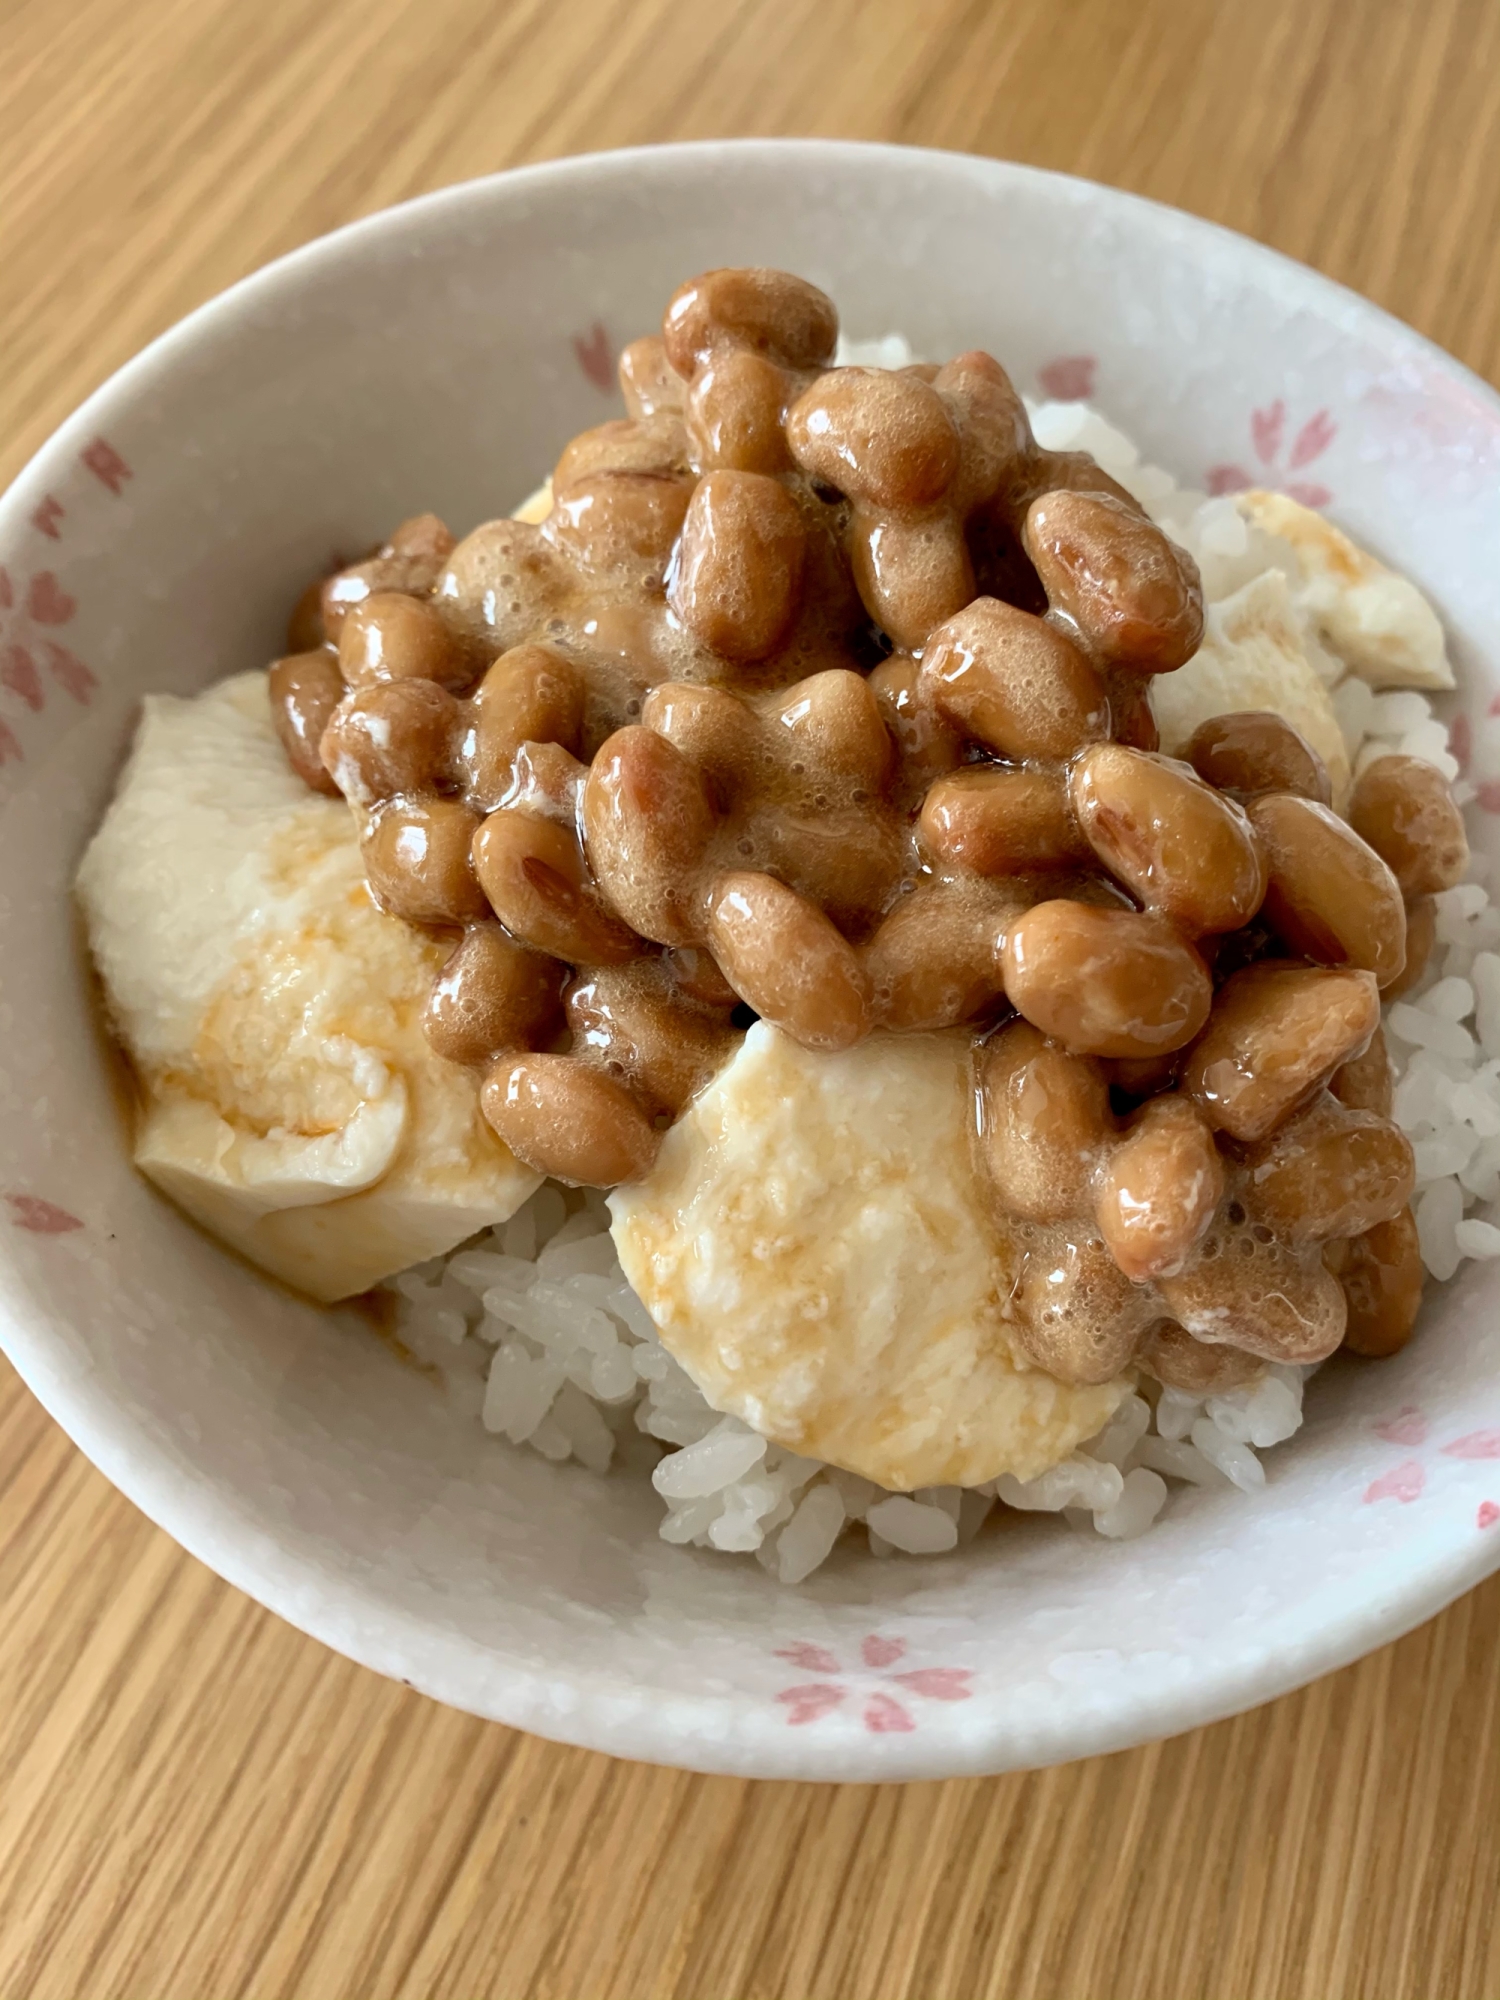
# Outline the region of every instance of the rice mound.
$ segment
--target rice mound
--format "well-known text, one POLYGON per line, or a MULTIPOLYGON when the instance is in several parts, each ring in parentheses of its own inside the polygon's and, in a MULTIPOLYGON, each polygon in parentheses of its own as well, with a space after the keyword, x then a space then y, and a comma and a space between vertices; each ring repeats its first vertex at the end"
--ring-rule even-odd
MULTIPOLYGON (((970 1542, 995 1507, 1060 1514, 1071 1527, 1121 1541, 1147 1531, 1170 1498, 1168 1481, 1254 1492, 1267 1480, 1260 1453, 1289 1439, 1301 1425, 1305 1369, 1273 1366, 1254 1385, 1202 1399, 1152 1384, 1126 1397, 1104 1429, 1066 1461, 1026 1484, 1006 1476, 975 1489, 940 1487, 895 1495, 858 1476, 787 1451, 711 1408, 666 1349, 617 1263, 603 1194, 546 1184, 507 1224, 390 1282, 398 1338, 418 1359, 436 1364, 459 1385, 488 1431, 551 1459, 649 1476, 663 1503, 662 1539, 726 1553, 751 1553, 781 1583, 798 1584, 822 1564, 848 1529, 860 1525, 875 1556, 942 1554, 970 1542)), ((1484 886, 1489 864, 1476 853, 1465 882, 1437 897, 1436 947, 1422 982, 1383 1011, 1396 1080, 1394 1116, 1413 1142, 1418 1172, 1414 1208, 1426 1270, 1441 1282, 1466 1260, 1500 1256, 1500 915, 1484 886)), ((1086 404, 1053 402, 1030 407, 1036 438, 1048 448, 1089 451, 1198 561, 1208 602, 1221 600, 1273 566, 1293 574, 1288 546, 1247 522, 1232 500, 1182 488, 1086 404)), ((1326 674, 1353 772, 1392 752, 1424 758, 1444 773, 1462 806, 1474 799, 1427 697, 1412 690, 1377 693, 1313 643, 1308 654, 1326 674)), ((913 358, 904 340, 844 344, 838 359, 896 368, 913 358)))

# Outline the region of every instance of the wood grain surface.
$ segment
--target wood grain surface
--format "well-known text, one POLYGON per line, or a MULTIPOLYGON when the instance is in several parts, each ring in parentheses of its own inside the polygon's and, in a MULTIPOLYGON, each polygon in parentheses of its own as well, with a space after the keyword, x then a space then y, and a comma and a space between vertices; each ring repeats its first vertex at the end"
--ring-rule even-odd
MULTIPOLYGON (((358 2000, 389 1995, 508 2000, 1281 2000, 1491 2000, 1500 1993, 1500 1577, 1397 1646, 1251 1716, 1147 1749, 1039 1774, 901 1788, 819 1788, 700 1779, 556 1747, 442 1709, 338 1659, 216 1580, 112 1492, 6 1371, 0 1403, 0 2000, 358 2000)), ((620 144, 707 135, 820 133, 972 149, 1083 173, 1185 206, 1302 257, 1405 317, 1493 380, 1500 369, 1500 7, 1487 0, 555 0, 0 0, 0 477, 9 477, 75 403, 147 340, 232 279, 327 228, 414 193, 517 162, 620 144)))

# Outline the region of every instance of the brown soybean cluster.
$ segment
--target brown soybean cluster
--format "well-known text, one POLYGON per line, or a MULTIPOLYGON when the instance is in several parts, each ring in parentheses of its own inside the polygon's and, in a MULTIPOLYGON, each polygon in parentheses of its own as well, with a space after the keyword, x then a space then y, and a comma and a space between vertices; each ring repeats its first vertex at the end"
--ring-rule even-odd
POLYGON ((1132 1360, 1163 1381, 1202 1390, 1244 1379, 1264 1362, 1393 1351, 1408 1336, 1420 1295, 1409 1146, 1391 1121, 1379 999, 1417 977, 1432 935, 1432 896, 1464 873, 1464 830, 1439 773, 1406 757, 1370 765, 1340 819, 1318 755, 1276 715, 1228 714, 1203 725, 1182 762, 1159 756, 1148 686, 1198 649, 1204 613, 1195 565, 1089 457, 1041 450, 1008 376, 986 353, 895 371, 831 365, 838 318, 821 291, 781 271, 720 269, 679 289, 656 336, 634 341, 619 361, 628 416, 575 437, 557 461, 545 520, 487 522, 458 544, 434 515, 407 520, 374 555, 308 587, 271 680, 273 711, 293 769, 356 808, 370 892, 391 914, 455 939, 426 1014, 433 1048, 481 1071, 483 1112, 518 1157, 564 1180, 607 1186, 649 1170, 662 1130, 723 1064, 753 1014, 814 1049, 845 1049, 874 1030, 972 1029, 979 1151, 1014 1263, 1016 1337, 1037 1364, 1067 1382, 1101 1381, 1132 1360))

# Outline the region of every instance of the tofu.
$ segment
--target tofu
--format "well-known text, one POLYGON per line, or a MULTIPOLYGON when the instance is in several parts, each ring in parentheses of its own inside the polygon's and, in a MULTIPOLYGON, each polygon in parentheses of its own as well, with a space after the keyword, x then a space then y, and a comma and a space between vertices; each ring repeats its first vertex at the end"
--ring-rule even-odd
POLYGON ((511 1216, 542 1178, 516 1161, 481 1118, 475 1075, 434 1055, 420 1025, 428 991, 449 947, 380 912, 367 892, 355 821, 343 801, 311 794, 289 769, 272 724, 265 674, 235 676, 195 698, 148 697, 131 759, 79 870, 77 888, 112 1027, 136 1070, 143 1102, 134 1143, 139 1169, 196 1220, 263 1269, 320 1301, 350 1296, 511 1216))
POLYGON ((1253 489, 1235 497, 1244 518, 1287 543, 1295 559, 1294 601, 1328 646, 1350 670, 1375 689, 1410 688, 1432 691, 1451 690, 1455 684, 1438 615, 1412 582, 1384 566, 1319 513, 1282 494, 1253 489))
POLYGON ((1011 1338, 1011 1297, 1020 1258, 989 1201, 972 1154, 969 1034, 877 1035, 841 1054, 811 1052, 759 1021, 728 1065, 665 1136, 654 1172, 610 1195, 612 1231, 623 1268, 672 1352, 714 1408, 737 1416, 779 1445, 863 1475, 892 1490, 983 1483, 1005 1472, 1028 1481, 1066 1458, 1104 1425, 1131 1384, 1125 1379, 1072 1389, 1025 1363, 1011 1338))
POLYGON ((1309 656, 1287 577, 1274 567, 1255 577, 1231 595, 1207 607, 1204 640, 1193 660, 1174 672, 1155 676, 1149 687, 1164 753, 1182 757, 1196 729, 1206 720, 1227 713, 1267 709, 1280 715, 1304 736, 1327 765, 1336 807, 1342 805, 1352 781, 1348 753, 1329 691, 1309 656))

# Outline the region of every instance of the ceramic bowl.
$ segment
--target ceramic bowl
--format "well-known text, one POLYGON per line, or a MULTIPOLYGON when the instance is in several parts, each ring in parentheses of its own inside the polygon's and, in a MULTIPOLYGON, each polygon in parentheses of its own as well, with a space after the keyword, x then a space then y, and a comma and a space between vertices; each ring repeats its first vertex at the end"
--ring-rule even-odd
POLYGON ((1389 1363, 1325 1369, 1298 1439, 1270 1457, 1263 1493, 1183 1492, 1147 1537, 1121 1546, 1032 1519, 942 1561, 844 1555, 800 1590, 778 1587, 753 1562, 664 1546, 650 1490, 544 1461, 490 1437, 352 1320, 294 1302, 197 1234, 131 1172, 86 990, 67 891, 148 689, 187 691, 275 654, 288 601, 329 551, 367 545, 403 514, 434 507, 460 529, 512 506, 576 430, 618 412, 612 360, 685 276, 719 263, 783 264, 828 289, 855 337, 903 329, 921 353, 991 348, 1028 391, 1090 396, 1158 461, 1192 482, 1281 484, 1328 504, 1341 524, 1418 579, 1444 615, 1463 682, 1453 713, 1477 724, 1500 682, 1500 404, 1488 388, 1397 322, 1308 270, 1203 222, 1089 183, 961 156, 811 141, 670 147, 558 162, 451 189, 357 224, 280 261, 194 314, 111 380, 47 444, 0 504, 0 1326, 21 1375, 81 1448, 136 1504, 217 1572, 329 1646, 462 1709, 620 1755, 758 1776, 872 1780, 983 1772, 1078 1757, 1192 1726, 1277 1694, 1411 1628, 1500 1563, 1500 1265, 1474 1265, 1429 1298, 1421 1338, 1389 1363))

